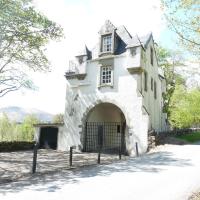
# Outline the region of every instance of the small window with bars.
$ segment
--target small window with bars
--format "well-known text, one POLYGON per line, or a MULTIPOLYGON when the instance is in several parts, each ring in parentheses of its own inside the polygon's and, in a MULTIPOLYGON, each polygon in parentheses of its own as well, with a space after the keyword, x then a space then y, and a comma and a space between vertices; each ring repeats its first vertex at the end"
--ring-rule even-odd
POLYGON ((112 38, 111 33, 110 35, 106 35, 102 37, 102 52, 110 52, 112 49, 112 38))
POLYGON ((155 81, 154 82, 154 98, 157 99, 157 85, 155 81))
POLYGON ((151 89, 153 92, 153 86, 154 82, 153 84, 153 78, 151 76, 151 89))
POLYGON ((151 46, 150 53, 150 58, 151 64, 153 67, 154 61, 153 52, 153 48, 151 46))
POLYGON ((146 71, 144 71, 144 91, 147 91, 148 89, 148 75, 146 71))
POLYGON ((107 67, 102 67, 101 70, 101 85, 107 85, 112 84, 112 81, 113 71, 111 66, 105 66, 107 67))

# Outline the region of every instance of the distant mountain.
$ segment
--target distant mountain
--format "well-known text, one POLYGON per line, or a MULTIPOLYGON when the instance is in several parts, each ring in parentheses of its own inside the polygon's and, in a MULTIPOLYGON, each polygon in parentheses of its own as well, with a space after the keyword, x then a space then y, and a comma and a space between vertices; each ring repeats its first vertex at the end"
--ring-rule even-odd
POLYGON ((51 122, 53 118, 54 115, 51 114, 44 111, 39 110, 34 108, 30 109, 14 106, 9 106, 11 107, 6 107, 0 108, 0 117, 3 113, 7 114, 8 118, 17 122, 22 122, 26 116, 32 114, 36 116, 41 122, 51 122))

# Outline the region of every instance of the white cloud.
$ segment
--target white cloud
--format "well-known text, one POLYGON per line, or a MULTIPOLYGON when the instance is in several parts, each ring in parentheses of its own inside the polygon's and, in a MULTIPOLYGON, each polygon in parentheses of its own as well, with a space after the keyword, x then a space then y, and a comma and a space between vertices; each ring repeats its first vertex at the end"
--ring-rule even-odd
POLYGON ((87 0, 83 1, 79 0, 59 0, 55 1, 49 0, 34 0, 37 8, 49 18, 58 23, 64 28, 65 34, 65 39, 58 43, 52 41, 48 46, 48 57, 52 63, 53 69, 52 73, 48 74, 38 74, 32 75, 35 82, 40 88, 38 92, 25 92, 27 93, 18 92, 10 94, 1 99, 1 106, 10 105, 18 105, 28 107, 34 107, 54 113, 64 111, 65 89, 66 85, 65 84, 64 73, 68 65, 68 61, 80 50, 87 44, 90 49, 98 42, 98 31, 106 19, 109 19, 116 26, 125 25, 128 30, 131 34, 137 33, 141 35, 151 31, 153 32, 155 38, 158 38, 160 33, 164 26, 162 23, 161 18, 160 0, 150 0, 152 1, 142 0, 138 1, 134 0, 87 0))

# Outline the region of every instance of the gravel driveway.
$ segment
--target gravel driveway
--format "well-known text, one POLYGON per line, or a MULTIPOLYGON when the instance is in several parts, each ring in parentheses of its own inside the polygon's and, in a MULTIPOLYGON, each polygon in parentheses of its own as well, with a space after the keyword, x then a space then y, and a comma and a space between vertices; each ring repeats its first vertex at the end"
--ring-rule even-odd
POLYGON ((89 200, 123 200, 186 200, 191 194, 200 188, 200 145, 185 145, 181 146, 175 145, 165 145, 157 147, 157 148, 149 153, 138 158, 131 158, 127 160, 117 161, 111 164, 85 167, 80 169, 68 170, 63 170, 56 173, 37 174, 25 180, 8 184, 0 185, 0 199, 3 200, 41 199, 50 200, 58 199, 89 200))
MULTIPOLYGON (((95 165, 97 164, 98 154, 96 153, 82 153, 73 151, 73 158, 72 167, 70 167, 69 156, 69 152, 65 152, 57 151, 49 149, 39 149, 37 155, 37 167, 36 171, 41 175, 58 172, 65 170, 73 169, 83 167, 81 166, 95 165)), ((18 151, 14 152, 0 152, 0 185, 10 182, 16 181, 20 181, 23 179, 28 179, 32 174, 33 155, 33 151, 18 151)), ((112 154, 112 155, 105 154, 101 154, 101 164, 108 164, 114 162, 119 159, 119 155, 112 154)), ((122 156, 122 160, 127 159, 127 156, 122 156)))

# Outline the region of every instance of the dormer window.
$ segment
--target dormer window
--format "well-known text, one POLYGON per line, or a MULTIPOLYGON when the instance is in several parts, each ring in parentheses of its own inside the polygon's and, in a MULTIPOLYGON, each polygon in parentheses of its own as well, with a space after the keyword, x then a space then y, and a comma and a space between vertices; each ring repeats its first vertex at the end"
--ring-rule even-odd
POLYGON ((102 52, 111 52, 112 48, 112 35, 110 34, 108 35, 102 36, 102 52))

